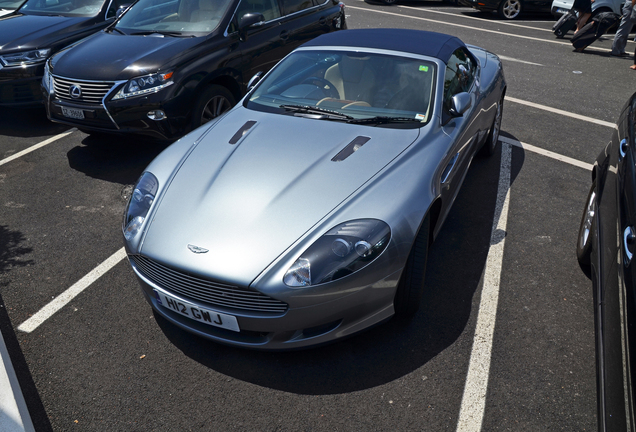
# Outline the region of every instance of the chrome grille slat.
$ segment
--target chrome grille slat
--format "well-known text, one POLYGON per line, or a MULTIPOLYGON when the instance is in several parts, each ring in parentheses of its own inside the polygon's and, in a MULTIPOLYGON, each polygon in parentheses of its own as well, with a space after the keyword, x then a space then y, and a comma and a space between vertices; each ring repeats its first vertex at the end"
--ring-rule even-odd
POLYGON ((77 80, 65 78, 53 75, 53 84, 55 92, 55 96, 59 99, 76 103, 81 103, 100 104, 102 100, 114 86, 116 82, 106 81, 95 81, 77 80), (82 90, 82 95, 78 98, 72 98, 69 92, 71 85, 79 85, 82 90))
POLYGON ((177 271, 141 255, 128 256, 142 275, 164 289, 191 299, 212 305, 221 306, 243 311, 279 314, 286 312, 288 305, 283 302, 267 296, 259 292, 242 289, 238 287, 205 279, 177 271))

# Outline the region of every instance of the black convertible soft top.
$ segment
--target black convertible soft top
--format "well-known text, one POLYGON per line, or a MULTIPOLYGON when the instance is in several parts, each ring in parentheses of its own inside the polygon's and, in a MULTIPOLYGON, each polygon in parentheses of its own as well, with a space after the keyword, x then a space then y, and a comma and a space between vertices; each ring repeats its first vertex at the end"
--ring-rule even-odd
POLYGON ((378 28, 376 29, 357 29, 334 32, 321 35, 303 45, 303 47, 322 46, 335 46, 369 48, 373 48, 400 51, 438 58, 447 63, 451 55, 457 48, 466 47, 464 43, 456 37, 440 33, 407 29, 390 29, 378 28))

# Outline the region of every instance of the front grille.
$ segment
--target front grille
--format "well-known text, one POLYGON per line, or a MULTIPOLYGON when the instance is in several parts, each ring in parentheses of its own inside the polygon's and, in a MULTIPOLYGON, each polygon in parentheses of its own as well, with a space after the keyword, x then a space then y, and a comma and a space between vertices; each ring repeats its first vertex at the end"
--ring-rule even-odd
POLYGON ((221 283, 205 279, 172 269, 144 256, 138 255, 130 255, 129 257, 142 275, 162 288, 184 296, 190 299, 216 306, 220 306, 248 312, 257 312, 281 315, 287 311, 288 305, 281 301, 274 299, 259 292, 243 289, 236 286, 221 283))
POLYGON ((108 93, 115 84, 115 82, 105 81, 94 81, 76 80, 53 76, 53 83, 56 97, 62 100, 73 102, 77 102, 91 104, 100 104, 105 95, 108 93), (71 96, 71 88, 73 85, 78 86, 81 90, 80 96, 76 98, 71 96))

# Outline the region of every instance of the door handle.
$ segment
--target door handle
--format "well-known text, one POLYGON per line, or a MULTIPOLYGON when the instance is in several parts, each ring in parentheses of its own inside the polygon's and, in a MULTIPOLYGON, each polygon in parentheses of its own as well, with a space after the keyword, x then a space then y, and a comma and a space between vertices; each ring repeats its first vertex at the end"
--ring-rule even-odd
POLYGON ((441 184, 446 183, 452 171, 453 170, 458 159, 459 153, 457 153, 449 162, 447 166, 444 170, 441 177, 441 184))
POLYGON ((280 34, 280 38, 284 40, 288 39, 290 35, 290 32, 287 30, 282 30, 280 34))
POLYGON ((633 256, 632 248, 636 242, 636 235, 632 227, 627 227, 624 231, 623 237, 624 243, 625 257, 625 265, 629 265, 633 256))
POLYGON ((625 138, 621 140, 619 147, 620 159, 624 158, 627 152, 628 150, 629 152, 629 145, 627 139, 625 139, 625 138))
POLYGON ((319 24, 322 26, 326 25, 327 22, 325 17, 321 17, 319 20, 319 24))

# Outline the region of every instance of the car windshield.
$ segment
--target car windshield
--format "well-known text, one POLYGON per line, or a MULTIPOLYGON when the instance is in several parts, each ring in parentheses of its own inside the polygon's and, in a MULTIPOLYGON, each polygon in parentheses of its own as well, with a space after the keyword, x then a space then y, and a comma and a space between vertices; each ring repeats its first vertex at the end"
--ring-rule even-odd
POLYGON ((17 0, 19 1, 11 0, 0 0, 0 10, 13 10, 17 8, 22 4, 23 0, 17 0))
POLYGON ((20 12, 26 14, 37 14, 67 16, 96 16, 102 8, 105 0, 27 0, 20 9, 20 12))
POLYGON ((251 109, 376 126, 399 125, 403 127, 420 127, 428 122, 432 113, 436 64, 430 61, 402 56, 363 52, 298 50, 281 62, 262 80, 246 102, 246 107, 251 109))
POLYGON ((140 35, 161 35, 170 37, 189 36, 201 36, 209 33, 215 29, 231 4, 231 0, 139 0, 119 21, 116 25, 117 29, 127 34, 140 35))

